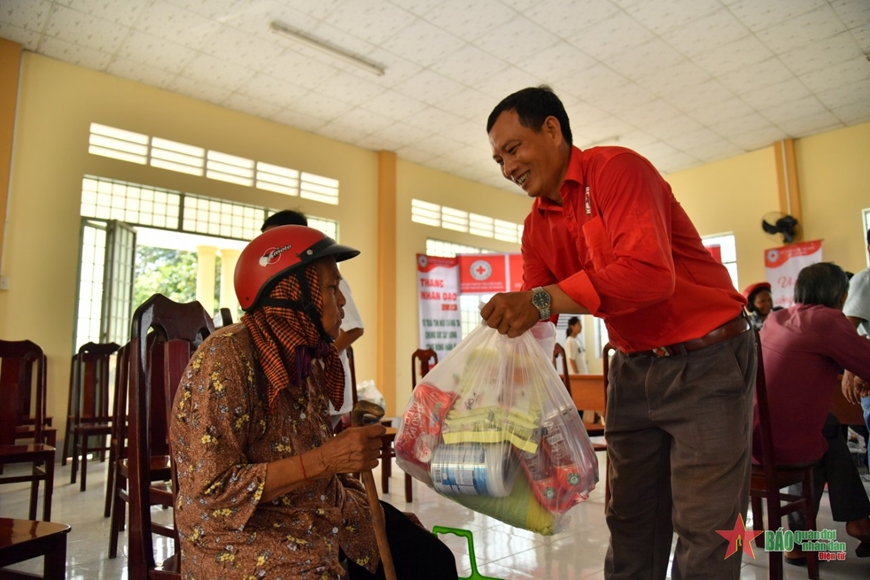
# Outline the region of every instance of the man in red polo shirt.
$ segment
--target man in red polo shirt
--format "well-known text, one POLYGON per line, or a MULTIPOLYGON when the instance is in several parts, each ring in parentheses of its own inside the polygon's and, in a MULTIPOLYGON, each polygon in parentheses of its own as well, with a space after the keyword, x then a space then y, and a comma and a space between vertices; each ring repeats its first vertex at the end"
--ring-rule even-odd
POLYGON ((590 313, 605 320, 611 342, 618 348, 610 367, 606 427, 612 496, 606 512, 611 538, 605 564, 606 578, 665 578, 674 530, 678 535, 672 578, 739 578, 740 554, 729 556, 729 542, 715 530, 733 530, 740 514, 745 520, 751 460, 752 403, 756 367, 755 338, 743 313, 744 298, 736 291, 724 266, 713 259, 668 185, 652 165, 637 153, 621 147, 598 147, 583 151, 573 146, 569 121, 560 99, 547 87, 524 89, 505 98, 492 112, 486 125, 494 157, 504 175, 534 199, 523 234, 524 291, 496 295, 481 311, 487 324, 512 338, 539 322, 563 313, 590 313))

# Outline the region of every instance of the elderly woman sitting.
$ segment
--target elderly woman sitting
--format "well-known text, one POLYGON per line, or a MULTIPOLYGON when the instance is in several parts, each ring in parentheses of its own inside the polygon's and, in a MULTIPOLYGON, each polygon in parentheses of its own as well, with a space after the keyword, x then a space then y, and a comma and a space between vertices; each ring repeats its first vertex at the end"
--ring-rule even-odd
MULTIPOLYGON (((849 289, 845 271, 831 263, 817 263, 800 270, 795 286, 795 306, 769 314, 760 333, 765 376, 767 385, 776 460, 780 465, 814 463, 814 488, 816 509, 827 483, 833 520, 846 523, 846 533, 861 541, 855 553, 862 557, 870 554, 870 503, 849 451, 839 423, 829 410, 834 389, 838 388, 837 376, 840 368, 852 370, 863 379, 870 379, 870 341, 860 336, 841 311, 849 289)), ((755 460, 761 462, 758 412, 756 407, 753 443, 755 460)), ((798 548, 785 554, 788 563, 805 563, 805 558, 798 548)), ((804 523, 797 513, 788 515, 792 530, 804 530, 804 523)), ((791 493, 800 493, 797 486, 791 493)))
MULTIPOLYGON (((360 252, 336 243, 318 231, 302 226, 284 226, 272 229, 253 240, 240 255, 235 274, 236 293, 246 313, 240 323, 222 329, 206 339, 191 359, 177 393, 170 433, 178 480, 176 519, 182 550, 181 570, 184 578, 274 578, 335 579, 347 572, 349 578, 383 578, 369 506, 362 485, 348 474, 376 467, 384 428, 376 425, 348 429, 333 437, 328 403, 340 409, 345 388, 342 366, 331 340, 338 336, 345 300, 339 288, 340 275, 335 262, 354 257, 360 252)), ((398 578, 456 579, 454 556, 438 539, 388 504, 381 502, 398 578)))

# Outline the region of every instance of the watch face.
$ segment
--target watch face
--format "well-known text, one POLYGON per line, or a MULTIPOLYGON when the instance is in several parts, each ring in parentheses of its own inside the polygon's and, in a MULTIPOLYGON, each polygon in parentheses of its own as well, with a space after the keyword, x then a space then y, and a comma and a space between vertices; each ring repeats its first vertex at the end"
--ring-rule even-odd
POLYGON ((540 309, 546 308, 550 306, 551 300, 549 294, 545 291, 537 291, 533 293, 532 301, 535 306, 540 309))

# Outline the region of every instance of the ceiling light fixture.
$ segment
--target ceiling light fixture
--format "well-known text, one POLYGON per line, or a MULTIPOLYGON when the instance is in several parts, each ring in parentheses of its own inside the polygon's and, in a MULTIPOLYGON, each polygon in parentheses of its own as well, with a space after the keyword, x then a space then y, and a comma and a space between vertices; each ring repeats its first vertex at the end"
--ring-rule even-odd
POLYGON ((386 73, 384 67, 357 55, 310 36, 276 21, 270 22, 270 30, 275 33, 309 48, 316 50, 345 62, 356 66, 378 76, 382 76, 386 73))

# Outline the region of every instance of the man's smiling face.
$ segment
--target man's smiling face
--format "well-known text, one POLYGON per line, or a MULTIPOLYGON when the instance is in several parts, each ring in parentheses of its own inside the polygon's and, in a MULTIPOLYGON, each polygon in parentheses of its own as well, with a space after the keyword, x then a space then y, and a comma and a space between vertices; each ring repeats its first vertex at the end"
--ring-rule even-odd
POLYGON ((500 165, 504 177, 520 186, 531 197, 545 197, 561 204, 559 189, 565 169, 561 148, 564 144, 558 121, 553 117, 547 117, 538 132, 522 125, 516 110, 508 110, 501 113, 489 132, 489 137, 494 160, 500 165))

